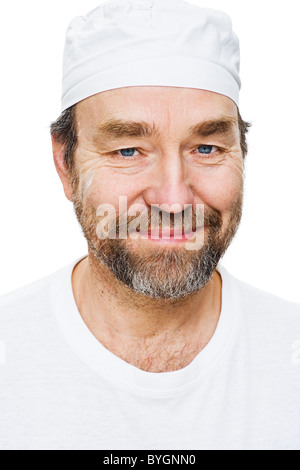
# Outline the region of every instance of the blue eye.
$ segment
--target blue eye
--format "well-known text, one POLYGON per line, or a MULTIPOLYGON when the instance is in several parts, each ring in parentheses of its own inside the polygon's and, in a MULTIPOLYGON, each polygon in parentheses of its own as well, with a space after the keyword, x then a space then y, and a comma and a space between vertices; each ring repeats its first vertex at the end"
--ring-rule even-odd
POLYGON ((208 154, 212 153, 213 147, 212 145, 202 145, 198 147, 199 154, 200 153, 204 154, 208 154))
POLYGON ((126 149, 122 149, 118 151, 120 152, 122 156, 126 157, 130 157, 134 156, 134 154, 136 150, 135 148, 130 148, 126 149))

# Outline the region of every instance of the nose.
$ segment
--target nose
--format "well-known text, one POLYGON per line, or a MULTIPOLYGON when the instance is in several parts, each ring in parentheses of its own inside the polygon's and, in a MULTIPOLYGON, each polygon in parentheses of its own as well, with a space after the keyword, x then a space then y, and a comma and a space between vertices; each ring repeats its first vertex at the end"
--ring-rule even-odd
POLYGON ((164 209, 166 212, 175 213, 184 211, 186 205, 192 205, 194 200, 194 195, 188 171, 180 154, 173 153, 168 155, 163 155, 159 163, 151 176, 151 180, 149 185, 143 194, 145 202, 150 206, 153 205, 165 205, 164 209))

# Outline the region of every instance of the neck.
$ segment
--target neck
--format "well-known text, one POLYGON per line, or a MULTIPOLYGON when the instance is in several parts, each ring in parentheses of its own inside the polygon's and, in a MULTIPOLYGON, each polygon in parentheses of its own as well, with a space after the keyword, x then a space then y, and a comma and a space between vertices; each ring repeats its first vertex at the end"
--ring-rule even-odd
POLYGON ((218 272, 214 273, 211 279, 204 288, 184 299, 171 300, 150 298, 133 291, 117 280, 104 265, 90 255, 76 265, 73 271, 72 280, 73 290, 76 303, 83 320, 90 330, 103 346, 127 362, 141 369, 153 372, 165 372, 179 369, 188 365, 210 340, 213 335, 217 325, 221 309, 221 278, 218 272))

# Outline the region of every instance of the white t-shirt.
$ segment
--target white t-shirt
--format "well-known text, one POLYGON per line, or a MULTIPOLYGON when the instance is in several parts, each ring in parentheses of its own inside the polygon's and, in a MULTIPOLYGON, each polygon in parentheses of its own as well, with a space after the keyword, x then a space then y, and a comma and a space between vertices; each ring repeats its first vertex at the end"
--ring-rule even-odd
POLYGON ((162 373, 145 372, 125 362, 103 347, 89 330, 81 318, 73 296, 71 274, 79 258, 70 265, 45 278, 0 298, 0 449, 110 449, 176 450, 219 449, 300 449, 300 305, 283 300, 248 285, 236 279, 221 266, 217 268, 222 277, 222 311, 216 331, 208 344, 188 366, 178 371, 162 373))

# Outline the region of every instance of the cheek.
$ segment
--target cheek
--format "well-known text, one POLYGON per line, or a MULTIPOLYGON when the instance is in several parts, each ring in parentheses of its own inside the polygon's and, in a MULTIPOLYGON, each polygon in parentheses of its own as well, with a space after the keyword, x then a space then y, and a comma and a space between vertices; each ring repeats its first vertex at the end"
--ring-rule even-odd
POLYGON ((85 189, 84 198, 89 205, 96 207, 101 204, 111 204, 114 208, 118 210, 120 206, 120 198, 127 198, 128 204, 137 197, 141 188, 141 182, 139 177, 128 176, 114 173, 109 171, 108 172, 101 170, 103 171, 94 171, 92 175, 90 174, 83 185, 85 189))
POLYGON ((194 180, 197 190, 197 197, 201 199, 206 204, 222 212, 225 212, 230 210, 233 204, 239 197, 243 189, 243 181, 242 172, 234 171, 231 168, 225 167, 207 169, 210 170, 197 175, 194 180))

